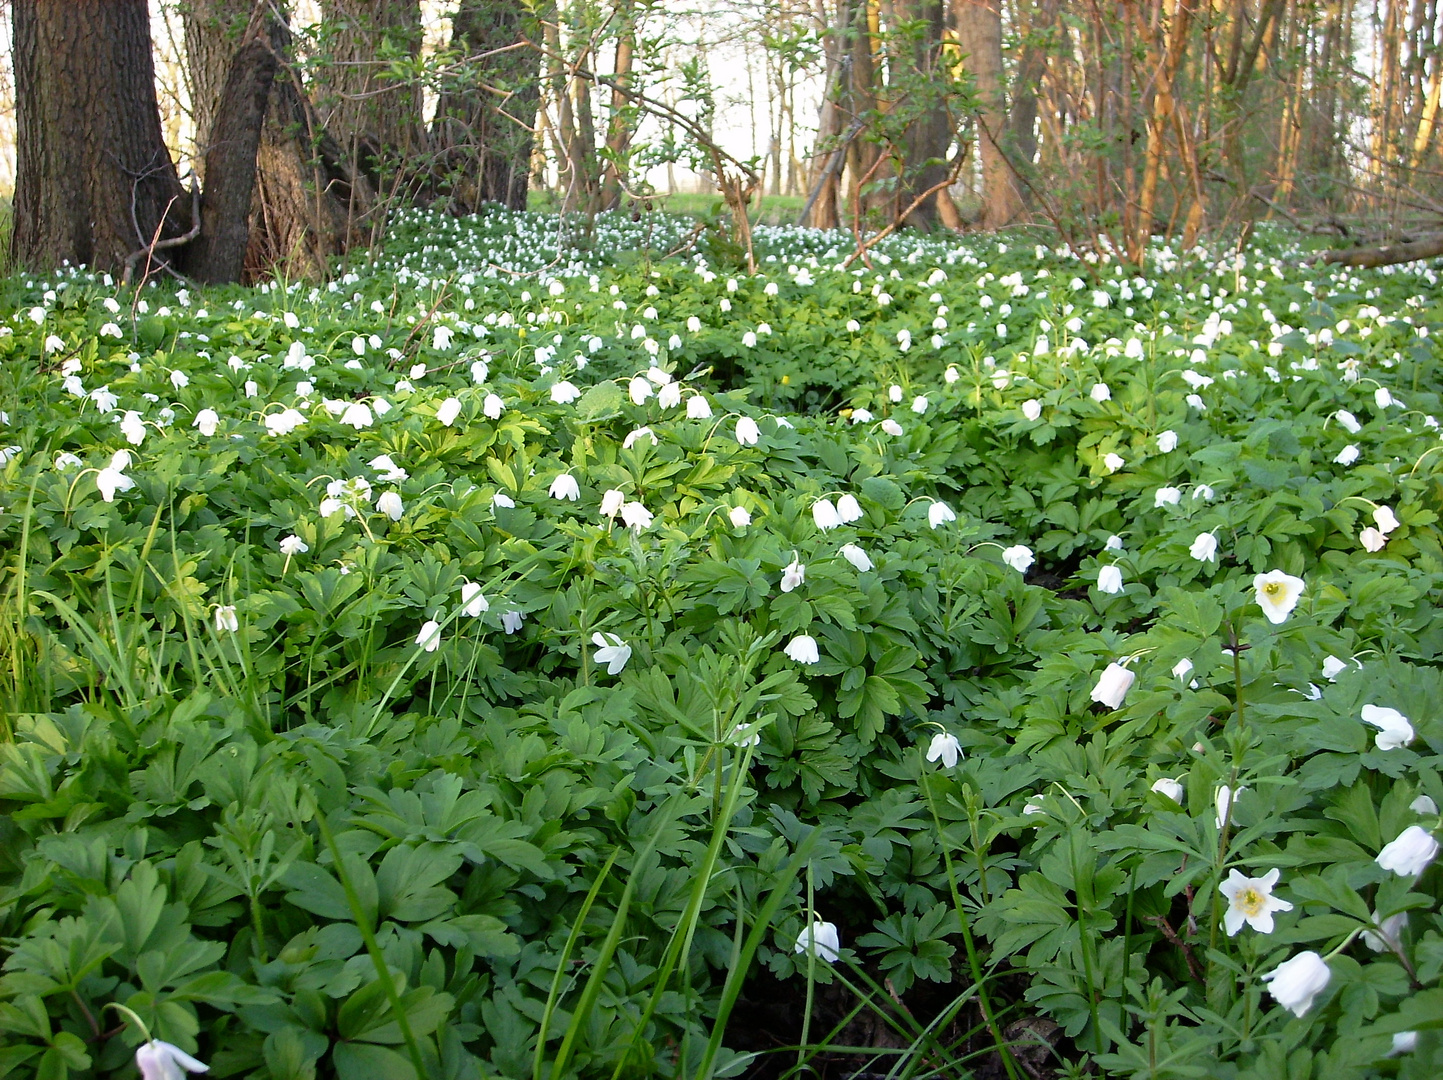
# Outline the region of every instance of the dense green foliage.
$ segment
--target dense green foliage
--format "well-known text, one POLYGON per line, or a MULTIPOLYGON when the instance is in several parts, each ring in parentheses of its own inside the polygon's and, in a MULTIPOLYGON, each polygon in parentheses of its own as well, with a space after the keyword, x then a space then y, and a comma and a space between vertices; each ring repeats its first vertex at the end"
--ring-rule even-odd
POLYGON ((713 255, 656 260, 686 235, 686 223, 601 221, 587 249, 556 250, 554 217, 496 215, 474 221, 408 217, 386 252, 323 287, 126 291, 81 273, 0 285, 2 590, 0 778, 0 1077, 126 1076, 139 1033, 102 1008, 114 1001, 227 1077, 706 1076, 760 1067, 724 1021, 739 995, 842 978, 902 1032, 898 1076, 976 1061, 1016 1019, 1042 1015, 1059 1025, 1058 1059, 1119 1076, 1436 1076, 1443 1005, 1438 868, 1403 876, 1375 859, 1407 827, 1438 828, 1443 566, 1434 272, 1422 266, 1366 275, 1296 268, 1279 245, 1221 257, 1160 249, 1147 279, 1104 259, 1027 245, 893 238, 846 270, 844 236, 759 229, 764 274, 730 274, 713 255), (1232 933, 1222 881, 1276 869, 1286 910, 1232 933), (1260 978, 1303 951, 1327 955, 1327 988, 1295 1017, 1260 978), (1303 580, 1296 608, 1259 606, 1253 578, 1276 570, 1303 580), (840 930, 840 959, 793 949, 813 910, 840 930), (1415 1051, 1386 1056, 1403 1030, 1421 1032, 1415 1051))

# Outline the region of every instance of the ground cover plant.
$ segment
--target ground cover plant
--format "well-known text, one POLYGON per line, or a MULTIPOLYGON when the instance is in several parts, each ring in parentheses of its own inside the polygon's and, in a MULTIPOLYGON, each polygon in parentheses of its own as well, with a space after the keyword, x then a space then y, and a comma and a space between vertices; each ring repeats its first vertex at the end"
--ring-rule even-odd
POLYGON ((459 221, 415 213, 372 261, 337 268, 333 281, 187 291, 70 272, 0 284, 0 526, 4 555, 0 699, 0 1077, 133 1076, 133 1056, 171 1043, 223 1076, 291 1078, 828 1075, 1437 1076, 1443 1004, 1437 877, 1443 569, 1435 270, 1309 268, 1284 236, 1237 251, 1154 249, 1147 271, 1032 241, 887 239, 858 261, 842 234, 758 228, 759 275, 729 268, 724 243, 664 259, 692 233, 690 221, 601 219, 585 246, 561 246, 555 217, 500 214, 459 221))

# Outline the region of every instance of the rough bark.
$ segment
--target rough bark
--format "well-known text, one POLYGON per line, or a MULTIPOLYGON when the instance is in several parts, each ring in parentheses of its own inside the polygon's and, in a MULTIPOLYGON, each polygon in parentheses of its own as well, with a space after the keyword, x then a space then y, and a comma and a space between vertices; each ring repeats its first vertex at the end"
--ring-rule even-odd
POLYGON ((163 139, 155 90, 147 0, 12 0, 13 47, 17 108, 17 173, 11 253, 15 263, 37 270, 69 262, 109 271, 122 270, 128 255, 153 241, 185 234, 191 221, 190 197, 183 191, 163 139))
POLYGON ((257 155, 277 64, 268 39, 270 15, 265 0, 256 5, 244 37, 230 64, 230 70, 213 116, 204 154, 206 180, 202 204, 201 233, 185 253, 187 272, 200 281, 211 283, 240 281, 249 243, 249 220, 253 197, 257 155))
POLYGON ((415 81, 398 81, 390 76, 388 54, 414 59, 420 54, 422 36, 420 0, 322 0, 325 64, 319 73, 314 94, 323 123, 344 149, 365 171, 374 188, 387 189, 412 172, 415 159, 427 150, 427 137, 422 118, 421 88, 415 81))
MULTIPOLYGON (((244 275, 252 279, 277 270, 293 277, 324 277, 329 258, 366 239, 375 202, 373 188, 346 157, 337 141, 329 135, 302 87, 298 73, 289 65, 290 32, 282 17, 268 20, 266 38, 277 65, 257 152, 244 275)), ((187 10, 185 31, 188 44, 191 80, 198 114, 215 117, 220 101, 220 88, 213 99, 198 99, 203 87, 223 88, 242 38, 233 32, 238 9, 250 13, 249 0, 198 0, 187 10)), ((208 129, 200 141, 203 149, 212 140, 208 129)), ((284 8, 272 5, 272 12, 284 16, 284 8)))
POLYGON ((232 60, 246 31, 253 6, 252 0, 188 0, 188 6, 183 9, 183 27, 198 164, 203 169, 215 112, 221 98, 232 60))
POLYGON ((455 212, 472 212, 485 202, 499 202, 515 210, 525 210, 536 119, 540 95, 539 52, 535 46, 542 32, 539 18, 524 6, 503 0, 466 0, 453 18, 453 45, 468 59, 464 79, 441 93, 432 130, 432 142, 440 155, 441 186, 455 212))
POLYGON ((1023 206, 1014 171, 1006 156, 1004 144, 1007 118, 1002 87, 1002 30, 1000 0, 952 0, 960 44, 967 56, 965 63, 974 80, 977 99, 978 140, 983 174, 983 214, 978 224, 985 229, 998 229, 1013 223, 1023 214, 1023 206))

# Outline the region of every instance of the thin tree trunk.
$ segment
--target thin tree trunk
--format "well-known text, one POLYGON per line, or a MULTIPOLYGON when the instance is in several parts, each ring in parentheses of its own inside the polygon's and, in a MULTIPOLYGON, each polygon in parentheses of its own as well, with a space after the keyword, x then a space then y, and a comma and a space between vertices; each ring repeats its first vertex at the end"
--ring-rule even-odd
POLYGON ((978 103, 977 120, 983 179, 983 212, 979 224, 983 229, 998 229, 1013 223, 1023 214, 1023 205, 1014 172, 1003 147, 1007 118, 1002 85, 1002 30, 1000 0, 952 0, 960 44, 967 56, 966 65, 975 82, 978 103))

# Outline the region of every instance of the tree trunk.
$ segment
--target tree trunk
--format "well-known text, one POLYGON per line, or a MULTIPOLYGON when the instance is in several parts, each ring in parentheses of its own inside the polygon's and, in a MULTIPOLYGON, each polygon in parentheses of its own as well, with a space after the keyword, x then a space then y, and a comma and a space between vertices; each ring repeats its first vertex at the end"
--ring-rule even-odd
POLYGON ((110 272, 124 268, 128 255, 161 238, 180 236, 190 227, 191 208, 162 137, 155 87, 147 0, 12 0, 13 48, 17 110, 17 170, 11 255, 16 263, 39 271, 68 262, 110 272))
POLYGON ((234 282, 241 280, 249 241, 249 220, 254 191, 257 154, 278 62, 268 39, 272 17, 267 0, 261 0, 256 5, 245 34, 231 62, 229 73, 213 115, 205 152, 205 182, 200 234, 185 253, 186 271, 197 280, 208 283, 234 282))
POLYGON ((621 23, 615 47, 613 72, 616 85, 612 91, 609 107, 608 130, 606 142, 607 154, 601 182, 601 209, 619 209, 625 173, 622 166, 629 154, 634 125, 635 110, 629 104, 624 91, 631 85, 636 43, 635 13, 629 0, 621 0, 616 9, 621 23))
POLYGON ((431 138, 441 157, 444 189, 455 212, 474 212, 484 202, 499 202, 516 211, 526 207, 534 131, 540 94, 537 42, 542 32, 541 19, 524 6, 502 0, 466 0, 453 18, 452 44, 468 59, 462 78, 441 92, 431 138))
POLYGON ((950 80, 943 48, 946 9, 944 0, 894 0, 897 16, 926 29, 906 50, 910 76, 916 80, 913 91, 919 108, 917 115, 908 126, 904 139, 903 174, 898 183, 895 215, 904 216, 908 224, 929 232, 939 221, 939 197, 946 198, 944 189, 951 168, 947 157, 953 131, 949 102, 950 80))
POLYGON ((315 98, 324 126, 340 142, 348 158, 361 167, 376 190, 388 190, 413 172, 416 157, 425 153, 428 145, 422 119, 421 91, 418 82, 392 80, 388 70, 389 55, 414 60, 419 56, 422 38, 420 0, 322 0, 327 63, 318 74, 315 98))
POLYGON ((961 46, 967 57, 965 62, 976 83, 978 135, 983 175, 983 213, 979 223, 983 229, 998 229, 1013 223, 1022 215, 1023 206, 1014 171, 1006 156, 1003 144, 1007 114, 1004 106, 1002 80, 1001 13, 999 0, 953 0, 955 17, 961 46))
MULTIPOLYGON (((349 162, 338 143, 328 134, 303 90, 298 73, 289 65, 290 32, 282 18, 267 19, 267 48, 277 64, 257 153, 244 273, 252 278, 277 270, 293 277, 319 278, 325 275, 329 258, 366 239, 375 200, 371 185, 349 162)), ((196 0, 186 11, 186 33, 196 114, 214 118, 241 39, 233 31, 238 12, 249 12, 249 0, 196 0), (215 88, 215 97, 202 99, 202 89, 215 88)), ((205 149, 213 140, 213 130, 197 128, 197 142, 205 149)))
POLYGON ((215 113, 235 54, 246 31, 253 4, 251 0, 190 0, 183 10, 183 27, 198 164, 203 170, 215 113))

